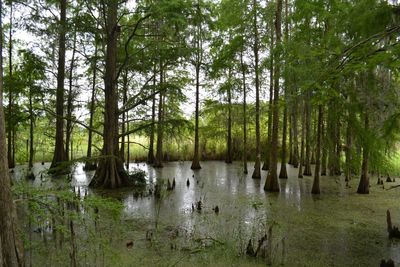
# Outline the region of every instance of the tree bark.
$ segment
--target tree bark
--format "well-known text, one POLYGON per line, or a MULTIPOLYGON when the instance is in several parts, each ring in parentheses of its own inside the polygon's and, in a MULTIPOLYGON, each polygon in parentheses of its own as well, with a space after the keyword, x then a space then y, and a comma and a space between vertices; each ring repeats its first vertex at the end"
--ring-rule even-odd
POLYGON ((345 153, 346 161, 345 180, 346 181, 350 181, 351 179, 352 151, 352 131, 351 124, 352 122, 351 117, 352 119, 351 111, 349 111, 348 114, 347 126, 346 133, 346 148, 345 153))
POLYGON ((90 185, 94 187, 115 188, 124 186, 128 184, 128 176, 124 168, 119 154, 118 121, 118 94, 116 86, 117 78, 116 80, 117 46, 117 41, 119 33, 118 18, 118 0, 109 0, 107 3, 107 18, 106 37, 107 43, 105 65, 105 74, 104 78, 105 86, 105 103, 104 122, 103 145, 102 156, 99 162, 99 165, 93 178, 90 185))
POLYGON ((227 149, 225 162, 228 164, 231 164, 232 162, 232 137, 231 133, 232 129, 232 108, 231 97, 232 99, 231 92, 231 68, 229 68, 228 80, 229 84, 227 92, 228 102, 228 111, 227 130, 227 141, 226 139, 227 145, 227 149))
MULTIPOLYGON (((280 70, 280 66, 281 62, 280 55, 278 54, 275 67, 274 84, 274 94, 273 117, 273 124, 271 145, 270 164, 270 169, 264 186, 264 190, 272 192, 279 192, 280 190, 278 180, 277 169, 278 147, 279 116, 279 86, 280 70)), ((282 0, 277 0, 276 19, 275 23, 276 39, 276 44, 279 48, 281 44, 281 22, 282 4, 282 0)))
POLYGON ((95 165, 97 164, 92 161, 92 142, 93 130, 92 132, 94 116, 96 105, 96 92, 97 66, 98 46, 96 41, 97 41, 95 36, 95 47, 93 64, 92 69, 93 69, 92 86, 91 98, 90 107, 89 128, 88 133, 88 142, 87 153, 87 157, 84 169, 87 170, 95 170, 97 166, 95 165))
POLYGON ((9 120, 7 132, 8 132, 7 139, 8 137, 8 147, 7 151, 8 159, 8 168, 15 168, 15 153, 14 155, 15 150, 13 148, 15 139, 13 135, 15 133, 14 128, 15 122, 11 120, 13 120, 13 84, 12 86, 13 80, 12 57, 12 43, 13 37, 12 39, 13 19, 13 4, 10 0, 10 18, 9 41, 9 76, 10 80, 9 84, 8 105, 8 120, 9 120))
POLYGON ((304 102, 303 105, 302 110, 303 108, 301 119, 301 141, 299 166, 298 174, 298 178, 303 178, 303 174, 304 158, 304 149, 305 131, 305 118, 306 114, 305 107, 304 108, 305 104, 304 102))
POLYGON ((59 42, 57 80, 56 101, 56 137, 54 154, 52 162, 51 167, 52 168, 58 167, 60 163, 64 162, 66 160, 66 156, 64 142, 64 89, 65 67, 65 51, 66 41, 65 37, 66 33, 66 16, 67 0, 60 0, 60 10, 59 33, 59 42))
POLYGON ((310 162, 311 152, 311 105, 310 101, 311 101, 309 94, 311 93, 307 92, 307 96, 305 100, 305 115, 306 119, 305 124, 306 135, 305 138, 306 144, 305 151, 306 149, 305 158, 305 166, 303 175, 307 176, 311 176, 312 175, 310 162))
POLYGON ((322 128, 323 114, 323 110, 322 105, 318 105, 318 121, 316 141, 317 141, 316 146, 316 163, 314 176, 314 180, 311 193, 314 194, 320 194, 320 173, 321 153, 321 140, 322 128))
MULTIPOLYGON (((127 120, 126 112, 123 112, 122 115, 121 130, 122 138, 120 146, 120 156, 123 163, 125 160, 125 136, 127 120)), ((123 76, 122 94, 123 96, 123 105, 124 107, 126 103, 128 98, 127 92, 128 90, 128 72, 126 69, 123 76)))
MULTIPOLYGON (((279 178, 286 179, 288 178, 287 171, 286 163, 287 145, 287 138, 288 116, 288 78, 286 61, 285 60, 284 83, 284 109, 283 120, 282 141, 281 162, 281 167, 279 175, 279 178)), ((289 32, 288 25, 288 18, 287 20, 288 12, 288 7, 287 0, 285 0, 285 19, 286 17, 285 26, 285 38, 284 36, 285 43, 288 43, 288 30, 289 32)))
POLYGON ((273 108, 274 80, 274 59, 273 55, 274 43, 274 33, 273 24, 271 21, 270 36, 270 56, 269 67, 270 71, 269 82, 270 83, 269 90, 269 103, 268 108, 269 106, 268 117, 268 129, 266 147, 265 160, 263 165, 262 170, 269 170, 270 162, 271 138, 272 140, 272 122, 273 108))
POLYGON ((337 175, 341 175, 341 166, 340 161, 341 155, 340 157, 341 151, 341 128, 340 119, 338 116, 336 123, 337 123, 336 130, 336 154, 335 161, 336 159, 335 168, 336 172, 334 173, 337 175))
POLYGON ((287 147, 286 146, 287 128, 287 110, 286 103, 284 107, 283 122, 282 141, 281 160, 281 167, 279 175, 279 178, 286 179, 288 178, 287 174, 286 161, 286 151, 287 147))
POLYGON ((257 22, 257 1, 253 0, 253 20, 254 42, 254 52, 255 74, 255 79, 256 101, 255 105, 256 119, 256 157, 253 174, 252 173, 252 178, 257 179, 261 179, 261 162, 260 139, 260 103, 259 68, 259 46, 257 22))
POLYGON ((163 87, 163 66, 161 58, 160 61, 160 77, 159 82, 160 90, 159 97, 158 114, 157 135, 157 149, 155 162, 153 166, 157 168, 162 168, 163 166, 162 162, 163 160, 163 150, 162 152, 163 146, 163 123, 164 118, 163 109, 163 102, 164 94, 162 89, 163 87))
MULTIPOLYGON (((152 164, 154 164, 155 160, 154 151, 155 128, 156 107, 156 99, 155 94, 152 98, 152 115, 151 120, 152 124, 151 125, 150 132, 149 149, 147 159, 147 163, 152 164)), ((154 74, 153 83, 152 94, 156 93, 155 92, 156 82, 156 64, 154 64, 153 73, 154 74)))
POLYGON ((240 55, 241 64, 242 76, 243 97, 243 173, 246 174, 248 173, 247 162, 247 102, 246 104, 247 98, 246 77, 246 70, 243 59, 243 48, 240 55))
MULTIPOLYGON (((203 53, 202 43, 201 40, 202 36, 202 32, 201 21, 196 26, 195 32, 196 44, 196 57, 195 68, 196 84, 195 117, 195 127, 194 150, 194 154, 191 169, 196 170, 201 168, 199 160, 199 105, 199 101, 200 79, 200 68, 202 63, 203 53)), ((200 5, 197 1, 197 16, 200 16, 200 5)))
MULTIPOLYGON (((369 154, 368 143, 365 139, 364 141, 362 155, 363 158, 362 163, 361 177, 357 191, 357 193, 362 194, 369 194, 369 185, 368 168, 369 154)), ((369 118, 367 112, 365 112, 364 117, 364 124, 365 132, 367 133, 369 129, 369 118)))
MULTIPOLYGON (((16 214, 15 205, 12 198, 11 186, 11 182, 9 174, 6 140, 5 123, 3 100, 3 59, 0 55, 0 176, 0 244, 0 266, 11 267, 23 266, 24 262, 21 244, 16 228, 16 214)), ((2 54, 3 35, 2 20, 2 1, 0 0, 0 54, 2 54)))
POLYGON ((72 123, 73 103, 74 98, 73 93, 74 95, 73 84, 73 71, 75 67, 76 42, 76 32, 74 32, 73 46, 69 72, 69 84, 67 100, 67 116, 66 129, 65 150, 66 156, 66 160, 72 159, 72 155, 70 155, 70 146, 71 148, 71 153, 72 151, 72 139, 71 141, 73 127, 72 123))
POLYGON ((33 166, 34 148, 34 122, 33 105, 32 88, 30 88, 29 91, 29 116, 30 122, 29 141, 30 145, 29 154, 29 160, 28 165, 29 171, 33 166))
POLYGON ((291 120, 293 136, 293 149, 292 164, 294 168, 297 168, 299 164, 299 160, 298 141, 298 127, 297 122, 298 124, 297 118, 297 114, 298 110, 297 101, 294 102, 297 102, 293 104, 292 109, 292 118, 291 120))
POLYGON ((328 152, 327 148, 326 129, 324 120, 322 120, 321 136, 322 141, 321 148, 322 152, 321 167, 321 176, 326 176, 327 172, 327 152, 328 152))
POLYGON ((338 174, 339 173, 340 175, 340 165, 339 167, 340 158, 338 158, 338 155, 340 155, 340 150, 338 154, 338 147, 339 147, 338 143, 340 142, 338 139, 338 134, 339 130, 337 128, 339 124, 338 122, 339 118, 338 119, 339 114, 335 111, 337 108, 338 103, 331 103, 330 108, 330 117, 328 122, 329 142, 329 157, 328 161, 329 173, 330 176, 334 176, 338 174))
POLYGON ((287 121, 288 127, 289 139, 288 144, 289 158, 288 163, 289 165, 293 165, 293 135, 292 120, 292 116, 290 110, 292 110, 287 107, 289 110, 287 111, 288 113, 288 123, 287 121))

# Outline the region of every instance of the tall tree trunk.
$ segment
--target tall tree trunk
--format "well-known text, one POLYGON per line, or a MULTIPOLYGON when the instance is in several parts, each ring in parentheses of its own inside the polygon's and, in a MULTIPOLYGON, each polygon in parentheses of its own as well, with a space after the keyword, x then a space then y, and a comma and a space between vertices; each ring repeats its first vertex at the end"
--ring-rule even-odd
POLYGON ((97 164, 92 161, 92 145, 93 139, 92 141, 93 131, 92 132, 95 109, 96 105, 96 92, 97 66, 98 46, 95 39, 95 47, 93 64, 92 69, 93 69, 92 86, 90 109, 89 123, 88 138, 87 157, 84 169, 87 170, 94 170, 96 169, 96 165, 97 164))
MULTIPOLYGON (((362 194, 369 194, 369 183, 368 170, 369 152, 368 145, 367 141, 364 140, 364 142, 362 152, 362 158, 363 156, 362 164, 361 177, 357 191, 357 193, 362 194)), ((367 110, 364 115, 364 124, 365 132, 367 133, 369 129, 369 120, 367 110)))
POLYGON ((288 112, 288 123, 287 121, 288 126, 289 140, 288 148, 289 154, 289 158, 288 163, 289 165, 293 165, 293 134, 292 121, 291 108, 286 107, 290 110, 286 111, 288 112))
MULTIPOLYGON (((264 186, 264 190, 272 192, 280 192, 277 173, 278 143, 279 119, 279 89, 280 69, 281 59, 279 53, 276 60, 274 80, 274 94, 273 117, 273 124, 271 145, 270 164, 270 169, 264 186)), ((276 44, 279 48, 281 44, 281 22, 282 4, 282 0, 277 0, 276 20, 275 24, 276 38, 276 44)))
POLYGON ((271 138, 272 140, 272 124, 273 106, 274 82, 274 60, 273 56, 274 42, 274 36, 273 21, 271 21, 270 36, 270 56, 269 67, 270 71, 269 82, 270 83, 269 90, 269 101, 268 108, 269 106, 268 117, 268 127, 267 138, 266 147, 265 160, 263 165, 262 170, 269 170, 270 162, 271 138))
MULTIPOLYGON (((69 75, 69 84, 67 100, 67 112, 66 133, 66 142, 65 146, 66 160, 70 160, 70 148, 71 146, 71 151, 72 153, 72 148, 71 139, 73 127, 72 123, 73 103, 74 96, 73 83, 73 71, 75 67, 75 63, 76 43, 76 32, 74 32, 73 47, 71 60, 70 64, 69 75)), ((72 155, 71 158, 72 160, 72 155)))
POLYGON ((13 37, 12 39, 13 21, 13 3, 14 2, 10 1, 10 18, 9 41, 9 76, 10 80, 9 84, 8 105, 8 121, 9 121, 7 130, 8 134, 7 136, 8 140, 8 148, 7 152, 8 158, 8 168, 15 168, 15 157, 14 153, 15 151, 13 148, 15 138, 13 138, 13 133, 15 133, 14 129, 15 122, 11 120, 13 120, 13 84, 12 86, 13 80, 12 55, 12 43, 13 37))
POLYGON ((162 161, 163 161, 163 127, 164 120, 163 107, 163 100, 164 96, 163 89, 163 66, 161 58, 160 60, 160 72, 159 85, 161 92, 160 90, 159 97, 158 114, 157 135, 157 148, 156 157, 154 165, 154 167, 159 168, 163 167, 162 161))
POLYGON ((56 102, 56 131, 54 156, 52 161, 51 168, 54 168, 66 160, 66 156, 64 142, 64 88, 65 68, 65 64, 66 28, 66 16, 67 0, 60 0, 60 10, 59 33, 58 67, 57 74, 57 79, 56 102))
MULTIPOLYGON (((282 139, 281 164, 281 170, 280 168, 279 178, 288 179, 286 164, 287 143, 286 141, 287 137, 288 117, 288 74, 286 60, 285 61, 284 82, 284 99, 285 97, 284 106, 283 122, 282 139)), ((288 7, 287 0, 285 0, 285 35, 284 40, 285 38, 285 43, 288 43, 288 30, 289 32, 288 25, 288 7)))
MULTIPOLYGON (((125 165, 127 170, 129 171, 130 157, 130 134, 128 134, 127 137, 127 151, 126 156, 125 160, 126 158, 126 163, 125 165)), ((126 117, 129 118, 129 111, 126 112, 126 117)), ((129 123, 127 123, 127 132, 129 132, 129 123)))
MULTIPOLYGON (((123 163, 125 160, 125 138, 127 119, 126 112, 123 112, 122 114, 121 133, 122 135, 120 147, 120 156, 123 163)), ((124 71, 123 80, 122 92, 123 96, 123 105, 124 107, 126 103, 128 98, 127 90, 128 92, 128 71, 126 70, 124 71)))
POLYGON ((329 174, 330 176, 334 176, 336 172, 335 169, 335 155, 336 157, 335 148, 335 137, 336 139, 335 131, 336 133, 335 126, 335 116, 334 112, 335 106, 334 108, 334 103, 330 103, 329 107, 329 111, 327 125, 327 134, 329 138, 328 145, 329 143, 329 147, 328 156, 329 154, 328 162, 329 174))
POLYGON ((119 33, 118 20, 118 0, 109 0, 107 3, 107 19, 106 36, 107 44, 105 66, 105 74, 104 78, 105 86, 105 102, 103 144, 102 157, 99 162, 99 165, 93 178, 90 185, 96 187, 115 188, 127 185, 128 181, 128 177, 121 160, 119 156, 118 117, 118 94, 116 86, 117 76, 116 78, 117 48, 117 41, 119 33))
MULTIPOLYGON (((151 125, 150 132, 149 149, 147 159, 147 163, 152 164, 154 164, 155 160, 154 151, 155 128, 156 107, 156 99, 155 94, 152 98, 152 115, 151 120, 152 124, 151 125)), ((153 81, 152 94, 154 94, 156 85, 156 64, 154 64, 153 73, 154 76, 153 81)))
POLYGON ((328 151, 327 146, 326 129, 324 120, 322 120, 322 126, 321 133, 322 143, 321 147, 322 151, 321 168, 321 176, 326 176, 327 172, 327 153, 328 151))
POLYGON ((336 130, 336 154, 335 161, 336 159, 335 168, 335 174, 337 175, 341 175, 341 166, 340 161, 341 155, 341 128, 340 119, 338 116, 336 123, 337 123, 336 130))
POLYGON ((310 96, 310 92, 306 92, 307 96, 305 100, 305 109, 306 115, 305 113, 306 118, 305 125, 306 130, 306 134, 305 138, 306 144, 305 151, 306 149, 305 158, 305 166, 303 175, 307 176, 311 176, 312 175, 310 161, 311 161, 310 156, 311 158, 311 105, 310 100, 311 102, 310 96))
POLYGON ((256 157, 253 174, 252 173, 252 178, 257 179, 261 179, 261 162, 260 139, 260 101, 259 68, 259 46, 257 20, 257 1, 253 0, 253 16, 254 16, 253 20, 254 42, 254 52, 255 74, 255 79, 256 101, 255 105, 256 119, 256 157))
POLYGON ((351 179, 352 151, 352 130, 351 126, 352 120, 352 116, 351 112, 353 111, 349 111, 348 114, 347 126, 346 133, 346 151, 345 149, 346 162, 345 177, 345 181, 350 181, 351 179))
POLYGON ((248 173, 247 162, 247 104, 246 102, 247 98, 246 77, 246 68, 244 64, 243 57, 243 48, 240 55, 241 64, 242 76, 243 97, 243 173, 246 174, 248 173))
POLYGON ((194 148, 194 154, 191 169, 201 169, 200 163, 199 160, 199 69, 200 69, 198 65, 196 67, 196 98, 195 103, 196 101, 195 116, 195 129, 194 148))
POLYGON ((292 163, 294 168, 297 168, 299 164, 298 137, 298 131, 297 118, 298 106, 297 101, 293 101, 295 102, 292 107, 292 115, 291 113, 292 118, 291 120, 293 136, 293 152, 292 163))
POLYGON ((306 113, 305 104, 303 100, 301 122, 301 141, 299 167, 298 174, 298 178, 303 178, 303 174, 304 158, 304 153, 305 127, 305 121, 306 113))
POLYGON ((191 168, 192 169, 196 170, 197 169, 201 169, 200 163, 199 160, 199 86, 200 86, 199 82, 200 64, 196 64, 196 95, 195 106, 196 104, 195 113, 195 129, 194 150, 194 154, 192 163, 191 168))
MULTIPOLYGON (((196 44, 196 61, 195 65, 196 87, 195 113, 195 127, 194 150, 194 154, 191 169, 201 169, 199 158, 199 101, 200 79, 200 70, 202 62, 203 54, 203 49, 201 40, 202 36, 202 32, 201 21, 196 26, 195 32, 196 44)), ((200 8, 200 4, 197 0, 197 15, 199 16, 201 15, 200 8)))
POLYGON ((279 175, 279 178, 287 179, 288 178, 287 174, 286 161, 286 151, 287 147, 286 146, 287 128, 287 110, 286 103, 284 107, 283 122, 282 141, 281 161, 281 167, 279 175))
MULTIPOLYGON (((313 126, 313 132, 311 140, 311 155, 310 164, 315 164, 316 162, 316 158, 315 152, 316 154, 316 148, 317 124, 317 119, 313 118, 313 113, 312 111, 311 119, 311 123, 313 126)), ((317 118, 318 114, 316 116, 317 118)))
POLYGON ((321 158, 320 160, 321 150, 321 140, 322 130, 323 112, 322 105, 318 105, 318 121, 316 141, 317 141, 316 146, 316 164, 315 168, 314 179, 312 189, 312 194, 320 194, 320 166, 321 158))
MULTIPOLYGON (((0 266, 14 267, 21 266, 24 264, 22 251, 19 245, 21 244, 16 228, 16 214, 15 205, 12 198, 11 186, 11 182, 9 174, 7 155, 5 124, 3 101, 3 59, 0 55, 0 176, 0 230, 0 266)), ((3 35, 2 20, 2 1, 0 0, 0 54, 2 54, 3 35)))
POLYGON ((30 145, 29 154, 29 160, 28 165, 29 171, 33 166, 34 148, 34 122, 33 105, 32 92, 32 88, 30 88, 29 91, 29 116, 30 122, 29 141, 30 145))
POLYGON ((225 162, 228 164, 231 164, 232 162, 232 137, 231 133, 232 129, 232 108, 231 97, 232 99, 231 92, 231 70, 229 67, 229 71, 228 78, 229 84, 227 93, 228 101, 228 112, 227 131, 227 149, 225 162))

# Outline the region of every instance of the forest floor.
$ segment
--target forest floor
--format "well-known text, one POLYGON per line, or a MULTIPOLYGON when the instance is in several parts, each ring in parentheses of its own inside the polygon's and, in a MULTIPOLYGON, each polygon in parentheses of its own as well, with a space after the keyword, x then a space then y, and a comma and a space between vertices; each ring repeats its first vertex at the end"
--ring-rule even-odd
MULTIPOLYGON (((281 193, 265 193, 263 187, 267 173, 263 171, 261 180, 251 179, 251 172, 247 175, 242 174, 242 163, 236 162, 230 165, 217 161, 201 162, 202 170, 192 171, 189 162, 174 162, 166 163, 163 169, 155 169, 143 163, 130 164, 130 169, 138 168, 146 171, 148 184, 152 185, 161 180, 176 180, 176 188, 170 191, 163 190, 159 198, 147 194, 147 188, 144 194, 128 189, 109 191, 91 190, 86 187, 94 172, 83 172, 81 164, 77 164, 72 176, 71 184, 81 195, 92 194, 110 197, 122 202, 123 206, 121 216, 114 225, 103 225, 108 230, 101 233, 109 240, 103 244, 88 244, 88 238, 77 238, 80 265, 97 266, 264 266, 268 263, 273 265, 298 266, 378 266, 381 259, 392 258, 396 264, 400 264, 400 242, 389 241, 386 223, 386 209, 391 211, 393 224, 400 226, 400 187, 388 190, 392 186, 400 184, 400 177, 393 183, 377 184, 376 178, 371 178, 370 195, 357 195, 358 177, 354 177, 347 186, 343 177, 321 176, 321 195, 317 196, 310 195, 313 177, 297 178, 297 169, 288 166, 289 179, 279 179, 281 193), (268 234, 271 227, 272 237, 267 259, 246 256, 246 246, 251 238, 255 248, 258 241, 264 234, 268 234), (102 252, 96 257, 89 253, 88 246, 103 246, 102 252), (201 200, 201 211, 197 208, 201 200), (217 205, 220 212, 214 212, 217 205)), ((60 251, 52 255, 54 263, 49 263, 48 255, 37 247, 33 266, 65 265, 69 265, 68 253, 60 251)), ((40 179, 41 171, 49 165, 36 164, 34 168, 37 177, 33 184, 41 187, 54 186, 52 181, 40 179)), ((13 175, 15 180, 22 177, 24 166, 19 166, 13 175)), ((249 163, 249 170, 252 170, 253 163, 249 163)))

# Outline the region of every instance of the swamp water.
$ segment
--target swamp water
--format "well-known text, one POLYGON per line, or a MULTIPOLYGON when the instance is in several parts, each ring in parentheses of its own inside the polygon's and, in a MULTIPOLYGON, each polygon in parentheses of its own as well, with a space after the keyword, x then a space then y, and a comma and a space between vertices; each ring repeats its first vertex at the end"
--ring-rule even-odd
MULTIPOLYGON (((82 200, 87 195, 99 195, 112 198, 122 203, 122 211, 116 220, 95 221, 90 217, 75 223, 77 262, 79 266, 264 266, 268 264, 290 266, 379 266, 380 260, 391 258, 400 265, 400 242, 389 241, 386 226, 386 210, 390 209, 394 225, 400 226, 400 188, 386 189, 399 183, 385 183, 385 190, 372 177, 369 196, 356 194, 358 177, 353 178, 347 187, 343 177, 321 177, 321 196, 310 195, 313 177, 297 178, 298 170, 288 166, 289 179, 279 179, 281 193, 266 193, 263 189, 267 172, 262 172, 262 180, 252 180, 251 174, 253 163, 249 163, 249 175, 242 174, 242 162, 236 162, 230 165, 217 161, 201 162, 202 170, 192 171, 189 162, 167 162, 162 169, 155 169, 145 163, 131 163, 129 169, 141 169, 147 173, 146 180, 149 187, 142 193, 128 189, 109 191, 90 190, 87 186, 94 172, 84 172, 80 163, 76 165, 71 177, 71 185, 82 200), (246 247, 250 238, 255 246, 265 233, 271 238, 266 259, 246 256, 246 247), (173 191, 162 190, 159 198, 147 193, 154 190, 153 185, 163 180, 166 188, 167 178, 172 182, 175 177, 176 185, 173 191), (220 212, 214 212, 217 205, 220 212)), ((28 248, 29 262, 32 266, 69 266, 71 261, 72 244, 65 229, 64 245, 60 246, 51 241, 51 235, 24 225, 25 235, 34 240, 28 248)), ((36 187, 59 188, 57 180, 48 179, 44 171, 49 165, 36 164, 33 170, 37 178, 31 183, 36 187)), ((13 180, 20 180, 25 176, 24 166, 18 166, 13 175, 13 180)))

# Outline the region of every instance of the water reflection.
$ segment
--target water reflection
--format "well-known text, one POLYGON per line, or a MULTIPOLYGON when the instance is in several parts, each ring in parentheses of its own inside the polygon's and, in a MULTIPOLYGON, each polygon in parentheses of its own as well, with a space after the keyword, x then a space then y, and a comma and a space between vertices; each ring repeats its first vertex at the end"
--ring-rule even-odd
MULTIPOLYGON (((398 210, 398 195, 395 190, 384 191, 371 183, 371 196, 361 197, 354 193, 357 183, 357 179, 350 181, 350 187, 346 187, 342 177, 321 177, 321 196, 313 197, 310 193, 314 177, 297 178, 298 169, 287 166, 289 179, 279 179, 281 193, 266 193, 263 188, 267 173, 262 171, 262 179, 251 179, 253 162, 249 162, 249 174, 245 175, 242 171, 242 163, 238 162, 229 165, 222 162, 202 162, 202 170, 192 171, 189 162, 175 162, 165 163, 164 168, 156 169, 145 163, 129 163, 129 171, 140 169, 146 171, 148 184, 152 185, 162 180, 176 180, 175 190, 163 192, 160 201, 151 196, 138 197, 133 191, 123 190, 119 196, 124 206, 123 219, 142 219, 148 221, 147 228, 155 227, 155 221, 161 227, 172 226, 179 227, 192 234, 212 236, 217 239, 234 241, 242 250, 250 236, 254 238, 265 231, 272 222, 276 222, 276 236, 286 236, 290 247, 288 257, 295 263, 300 254, 306 258, 314 255, 316 249, 326 265, 339 262, 350 264, 355 259, 367 262, 373 255, 377 258, 393 258, 396 262, 400 261, 399 245, 387 242, 385 214, 386 209, 398 210), (202 201, 202 212, 195 211, 197 201, 202 201), (219 214, 213 211, 214 206, 219 206, 219 214), (190 186, 186 185, 188 179, 190 186), (366 244, 376 244, 371 246, 366 244)), ((71 175, 71 189, 82 198, 94 193, 87 187, 95 172, 85 172, 82 164, 76 164, 71 175)), ((59 180, 50 178, 45 171, 50 167, 46 164, 34 164, 33 171, 37 179, 31 182, 36 186, 50 187, 58 184, 59 180)), ((18 166, 12 175, 15 180, 24 179, 27 171, 26 166, 18 166)), ((394 213, 395 219, 398 223, 398 213, 394 213)))

